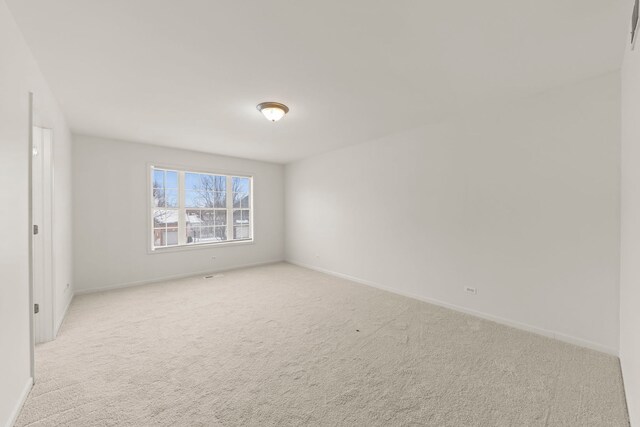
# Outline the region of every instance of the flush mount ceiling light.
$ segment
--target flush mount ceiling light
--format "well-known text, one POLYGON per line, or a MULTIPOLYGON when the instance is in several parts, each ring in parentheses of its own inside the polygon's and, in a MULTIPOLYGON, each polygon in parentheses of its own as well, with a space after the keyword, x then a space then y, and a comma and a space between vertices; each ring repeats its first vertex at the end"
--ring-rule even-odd
POLYGON ((279 121, 281 119, 289 112, 289 108, 285 105, 280 103, 274 102, 263 102, 258 104, 256 108, 269 120, 273 122, 279 121))

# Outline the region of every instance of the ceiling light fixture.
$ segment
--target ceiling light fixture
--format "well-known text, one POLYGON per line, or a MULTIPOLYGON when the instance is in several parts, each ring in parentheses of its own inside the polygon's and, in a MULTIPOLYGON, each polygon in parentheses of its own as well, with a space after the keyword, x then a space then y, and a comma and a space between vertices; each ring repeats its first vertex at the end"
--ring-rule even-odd
POLYGON ((281 119, 289 112, 289 108, 285 105, 280 103, 274 102, 263 102, 258 104, 256 108, 269 120, 273 122, 279 121, 281 119))

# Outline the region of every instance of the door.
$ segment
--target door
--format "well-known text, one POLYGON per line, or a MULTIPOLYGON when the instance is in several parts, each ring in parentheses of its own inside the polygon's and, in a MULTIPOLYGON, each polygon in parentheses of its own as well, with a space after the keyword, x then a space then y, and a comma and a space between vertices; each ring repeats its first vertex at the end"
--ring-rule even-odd
POLYGON ((32 139, 32 227, 32 270, 34 314, 34 340, 36 344, 52 340, 54 336, 54 308, 52 248, 52 183, 52 130, 33 126, 32 139))

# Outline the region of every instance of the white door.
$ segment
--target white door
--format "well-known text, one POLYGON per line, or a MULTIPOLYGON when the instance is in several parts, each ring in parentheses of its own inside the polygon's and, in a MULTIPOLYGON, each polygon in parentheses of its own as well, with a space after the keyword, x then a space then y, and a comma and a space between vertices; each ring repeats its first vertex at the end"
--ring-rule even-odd
POLYGON ((41 343, 54 339, 53 326, 54 309, 52 247, 52 165, 52 130, 33 126, 32 195, 32 221, 33 225, 32 236, 32 256, 33 262, 32 266, 34 315, 34 335, 35 343, 41 343))

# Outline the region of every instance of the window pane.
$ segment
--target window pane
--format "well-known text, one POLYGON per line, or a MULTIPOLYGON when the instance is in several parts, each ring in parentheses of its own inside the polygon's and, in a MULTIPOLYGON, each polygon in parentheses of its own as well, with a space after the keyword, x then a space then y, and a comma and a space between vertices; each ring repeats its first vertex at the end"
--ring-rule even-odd
POLYGON ((189 173, 185 173, 185 189, 190 190, 205 192, 226 191, 226 177, 206 174, 189 173))
POLYGON ((200 176, 200 188, 202 191, 209 192, 214 192, 215 190, 215 183, 216 185, 215 176, 212 175, 202 174, 200 176))
POLYGON ((215 227, 215 236, 216 240, 220 241, 224 241, 227 240, 226 231, 226 227, 215 227))
POLYGON ((153 171, 153 188, 163 188, 164 186, 164 171, 155 169, 153 171))
POLYGON ((186 238, 187 244, 197 243, 199 241, 200 235, 200 228, 196 226, 190 226, 186 228, 186 238))
POLYGON ((178 221, 178 210, 172 210, 158 209, 154 211, 154 227, 158 228, 165 227, 177 227, 178 221))
POLYGON ((214 227, 202 227, 200 230, 200 240, 201 242, 205 242, 214 241, 215 239, 215 232, 214 227))
POLYGON ((186 223, 187 225, 198 226, 201 224, 201 219, 200 210, 192 210, 190 209, 186 211, 186 223))
POLYGON ((214 211, 210 210, 204 210, 201 212, 202 224, 204 226, 213 226, 214 224, 214 211))
POLYGON ((248 208, 249 206, 249 194, 247 193, 234 193, 234 198, 233 207, 236 208, 248 208))
POLYGON ((248 225, 249 223, 249 211, 247 210, 234 210, 233 214, 234 218, 234 222, 233 220, 234 225, 248 225))
POLYGON ((233 192, 238 193, 248 193, 249 191, 249 178, 236 177, 232 177, 232 184, 233 192))
POLYGON ((193 207, 197 207, 196 201, 197 195, 197 193, 193 191, 189 190, 188 189, 185 193, 185 207, 189 208, 193 207))
POLYGON ((154 246, 157 247, 166 246, 166 230, 164 229, 154 229, 154 246))
MULTIPOLYGON (((208 192, 204 191, 191 190, 186 192, 185 197, 185 203, 186 207, 209 208, 215 207, 215 198, 217 193, 208 192)), ((221 207, 225 207, 223 203, 221 207)))
POLYGON ((154 228, 158 228, 165 227, 166 223, 167 213, 167 211, 163 210, 156 210, 153 212, 154 224, 154 228))
POLYGON ((178 206, 178 190, 176 189, 169 189, 165 190, 165 207, 172 208, 177 208, 178 206))
POLYGON ((249 239, 250 237, 250 227, 246 226, 235 226, 234 229, 234 239, 238 240, 241 239, 249 239))
POLYGON ((178 229, 176 228, 168 228, 166 234, 166 244, 169 245, 177 245, 178 243, 178 229))
POLYGON ((226 176, 215 176, 215 180, 214 191, 221 192, 226 192, 226 176))
POLYGON ((165 191, 162 189, 157 189, 157 188, 153 190, 154 207, 166 207, 165 204, 165 191))
POLYGON ((225 208, 226 206, 226 192, 216 192, 214 195, 214 207, 217 208, 225 208))
POLYGON ((201 195, 203 207, 209 208, 213 208, 215 205, 215 194, 217 193, 211 192, 203 192, 201 195))
POLYGON ((168 189, 177 189, 178 187, 178 173, 175 171, 166 171, 165 180, 165 188, 168 189))
POLYGON ((220 226, 225 226, 227 223, 227 214, 226 210, 216 210, 215 213, 215 225, 220 226))
POLYGON ((185 189, 188 190, 196 190, 200 188, 200 174, 190 173, 185 173, 185 189))

